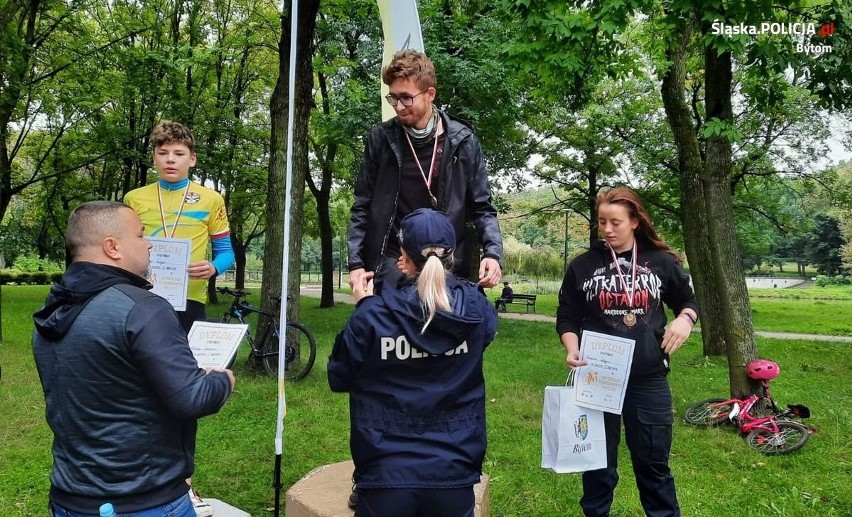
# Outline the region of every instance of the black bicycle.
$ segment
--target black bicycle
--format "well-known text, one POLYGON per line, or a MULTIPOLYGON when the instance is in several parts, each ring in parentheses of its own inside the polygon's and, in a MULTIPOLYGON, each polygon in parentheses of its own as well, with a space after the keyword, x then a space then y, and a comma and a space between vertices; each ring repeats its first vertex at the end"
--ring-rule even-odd
MULTIPOLYGON (((251 347, 247 362, 252 369, 261 364, 270 376, 277 377, 279 362, 279 338, 278 317, 255 308, 245 299, 250 293, 242 289, 232 290, 226 287, 218 287, 217 290, 222 294, 234 297, 230 307, 220 319, 225 323, 233 322, 246 323, 245 319, 253 313, 265 316, 269 319, 257 342, 250 331, 246 333, 245 339, 251 347)), ((316 359, 317 350, 315 338, 310 330, 300 323, 288 322, 285 343, 285 379, 293 381, 300 380, 309 374, 316 359)), ((277 297, 279 304, 281 297, 277 297)))

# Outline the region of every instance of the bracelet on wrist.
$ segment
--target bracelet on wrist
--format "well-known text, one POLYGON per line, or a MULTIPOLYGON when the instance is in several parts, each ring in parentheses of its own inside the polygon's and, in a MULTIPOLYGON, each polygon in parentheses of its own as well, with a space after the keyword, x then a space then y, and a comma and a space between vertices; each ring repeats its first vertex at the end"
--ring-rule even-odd
POLYGON ((690 313, 684 312, 683 312, 679 314, 679 317, 684 316, 690 321, 693 326, 697 323, 697 319, 693 317, 690 313))

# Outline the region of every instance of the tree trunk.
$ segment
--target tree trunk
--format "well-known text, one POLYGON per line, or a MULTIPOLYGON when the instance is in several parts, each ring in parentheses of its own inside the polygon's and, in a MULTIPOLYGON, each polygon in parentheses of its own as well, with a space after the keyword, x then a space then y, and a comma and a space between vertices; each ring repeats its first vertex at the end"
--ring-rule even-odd
MULTIPOLYGON (((32 0, 15 8, 4 18, 0 30, 6 37, 4 44, 14 43, 3 50, 3 65, 0 69, 0 220, 1 222, 16 190, 12 188, 12 160, 7 145, 9 138, 9 127, 25 87, 29 82, 28 71, 35 46, 34 42, 39 16, 42 10, 41 0, 32 0), (14 22, 17 27, 11 27, 14 22)), ((40 34, 41 38, 48 34, 40 34)))
POLYGON ((233 232, 231 235, 231 242, 235 257, 235 262, 234 266, 235 270, 234 276, 235 280, 235 289, 245 289, 245 271, 247 260, 246 247, 238 237, 233 232))
POLYGON ((726 354, 726 338, 723 330, 722 303, 714 283, 714 271, 712 262, 707 258, 707 250, 711 248, 707 219, 706 205, 702 182, 692 169, 688 168, 681 171, 681 219, 684 227, 685 247, 689 263, 690 273, 700 309, 702 343, 704 356, 722 356, 726 354))
POLYGON ((218 303, 218 294, 216 290, 217 276, 212 276, 214 277, 209 278, 207 284, 207 292, 208 304, 214 304, 218 303))
MULTIPOLYGON (((266 227, 261 286, 261 310, 274 315, 275 305, 271 298, 280 294, 283 254, 283 216, 285 205, 287 114, 288 101, 287 97, 289 33, 289 16, 281 16, 282 34, 279 43, 279 76, 270 101, 271 126, 270 159, 267 184, 266 227)), ((268 322, 266 318, 259 314, 256 339, 260 339, 268 322)))
MULTIPOLYGON (((726 340, 731 392, 735 396, 742 396, 754 392, 755 388, 746 376, 745 369, 748 362, 756 358, 756 351, 750 305, 740 252, 736 238, 731 188, 732 148, 731 140, 724 134, 710 136, 707 142, 704 181, 705 205, 708 216, 707 223, 711 245, 709 249, 715 273, 715 287, 722 304, 722 323, 726 340)), ((732 63, 730 51, 719 54, 713 47, 705 49, 705 95, 706 115, 708 119, 716 118, 733 125, 732 102, 732 63)))
MULTIPOLYGON (((329 308, 334 306, 334 281, 333 230, 331 222, 330 209, 331 190, 333 175, 333 165, 337 154, 338 142, 330 141, 325 147, 317 146, 314 150, 314 155, 319 163, 321 176, 319 188, 308 174, 306 182, 317 203, 317 213, 320 235, 321 257, 321 289, 320 308, 329 308)), ((323 113, 327 116, 331 116, 328 88, 325 76, 322 72, 318 72, 317 77, 322 103, 323 113)))
MULTIPOLYGON (((289 66, 290 20, 291 13, 287 9, 281 18, 282 35, 279 41, 279 76, 270 102, 271 122, 270 162, 268 179, 266 236, 261 293, 261 307, 264 312, 275 313, 277 307, 273 297, 293 295, 288 304, 287 320, 298 320, 299 308, 301 236, 304 216, 302 211, 305 183, 309 163, 307 141, 313 80, 312 65, 312 43, 315 30, 319 0, 300 1, 297 41, 295 106, 293 140, 293 169, 292 173, 290 227, 290 243, 283 243, 283 223, 285 199, 289 66), (283 245, 289 245, 289 274, 286 293, 280 293, 282 276, 283 245)), ((266 323, 262 317, 257 328, 258 338, 266 323)))
POLYGON ((662 80, 661 94, 668 122, 673 134, 677 151, 681 198, 681 219, 683 226, 684 242, 694 289, 700 308, 703 354, 709 356, 720 356, 725 354, 726 344, 721 314, 721 303, 714 285, 714 270, 707 253, 711 246, 708 230, 708 221, 701 178, 702 164, 696 129, 685 96, 685 68, 687 47, 691 38, 691 30, 688 24, 677 46, 667 52, 669 66, 662 80))
MULTIPOLYGON (((26 76, 34 47, 33 43, 38 17, 42 9, 42 1, 33 0, 25 4, 20 4, 16 7, 4 9, 4 16, 0 21, 0 32, 5 33, 9 30, 10 38, 16 38, 16 49, 4 48, 3 54, 12 50, 14 58, 8 60, 3 56, 3 66, 0 70, 0 221, 2 221, 13 197, 18 191, 12 187, 12 162, 7 143, 9 139, 9 128, 13 115, 18 106, 22 90, 26 81, 26 76), (6 27, 18 21, 17 29, 6 27), (10 34, 16 30, 17 34, 10 34)), ((2 343, 2 298, 0 298, 0 343, 2 343)), ((39 36, 47 37, 47 32, 39 36)))
POLYGON ((7 127, 10 115, 5 113, 2 104, 0 104, 0 220, 1 222, 10 203, 13 194, 11 181, 12 173, 12 168, 7 143, 9 136, 7 127))
POLYGON ((594 172, 590 171, 588 178, 588 185, 587 204, 589 211, 589 248, 599 239, 598 217, 597 210, 597 196, 600 189, 598 185, 597 176, 594 172))
POLYGON ((323 189, 317 197, 317 211, 320 235, 322 283, 320 304, 320 308, 329 308, 334 306, 334 265, 333 232, 330 214, 330 192, 323 189))
POLYGON ((2 286, 3 282, 2 275, 2 271, 0 271, 0 345, 4 344, 3 343, 3 336, 2 315, 2 286))

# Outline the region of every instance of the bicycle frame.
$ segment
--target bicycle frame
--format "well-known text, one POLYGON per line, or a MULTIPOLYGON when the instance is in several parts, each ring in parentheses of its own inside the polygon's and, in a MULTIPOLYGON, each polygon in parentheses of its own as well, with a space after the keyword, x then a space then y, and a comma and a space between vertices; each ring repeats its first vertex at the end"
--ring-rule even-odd
MULTIPOLYGON (((270 314, 255 308, 249 303, 244 300, 245 294, 240 291, 231 291, 225 288, 220 292, 234 297, 233 301, 229 309, 223 314, 223 318, 230 316, 236 318, 240 323, 245 324, 245 320, 250 314, 254 313, 268 317, 271 321, 266 325, 272 328, 273 334, 277 340, 279 336, 279 330, 273 322, 274 316, 270 314)), ((278 351, 264 352, 256 343, 250 333, 246 333, 246 338, 251 348, 251 352, 257 359, 278 356, 278 351)))
POLYGON ((764 454, 770 455, 791 453, 800 449, 806 444, 813 428, 797 422, 793 418, 809 418, 810 412, 806 406, 798 405, 788 405, 788 411, 780 410, 769 393, 768 380, 762 380, 759 392, 743 398, 730 398, 726 399, 714 398, 697 402, 685 410, 684 417, 687 423, 698 426, 710 427, 730 421, 744 437, 748 446, 764 454), (768 414, 763 413, 764 408, 768 414), (766 403, 766 408, 761 403, 766 403))
POLYGON ((769 388, 768 381, 764 380, 760 382, 762 387, 760 395, 753 394, 744 399, 734 398, 709 405, 712 408, 729 405, 733 408, 727 417, 744 433, 749 433, 755 429, 762 428, 774 433, 778 433, 777 417, 783 414, 774 401, 771 396, 769 388), (751 413, 752 408, 761 400, 766 400, 773 414, 761 417, 753 416, 751 413))
MULTIPOLYGON (((245 325, 245 320, 250 314, 255 313, 269 318, 256 341, 250 332, 245 337, 250 346, 249 363, 253 367, 258 361, 270 376, 278 376, 280 350, 284 340, 284 354, 282 363, 285 370, 285 377, 289 380, 299 380, 309 373, 316 359, 316 340, 308 328, 297 322, 287 322, 283 341, 277 323, 277 317, 253 307, 246 299, 249 293, 241 289, 233 290, 221 286, 217 291, 234 298, 230 307, 223 316, 223 320, 234 318, 245 325), (305 356, 301 352, 301 342, 307 346, 305 356)), ((280 302, 281 297, 274 297, 280 302)))

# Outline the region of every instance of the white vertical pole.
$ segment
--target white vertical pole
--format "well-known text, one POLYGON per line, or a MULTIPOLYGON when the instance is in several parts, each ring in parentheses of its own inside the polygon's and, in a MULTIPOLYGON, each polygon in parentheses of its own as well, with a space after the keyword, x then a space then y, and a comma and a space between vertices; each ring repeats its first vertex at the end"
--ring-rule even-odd
POLYGON ((289 73, 288 94, 288 116, 286 166, 286 176, 282 272, 281 291, 281 306, 279 326, 278 385, 278 401, 277 420, 275 440, 275 450, 277 457, 283 454, 283 428, 286 415, 285 364, 286 353, 285 349, 286 337, 288 281, 289 269, 290 218, 292 201, 291 196, 292 180, 293 142, 295 99, 296 58, 298 21, 298 0, 291 0, 291 27, 289 73))

